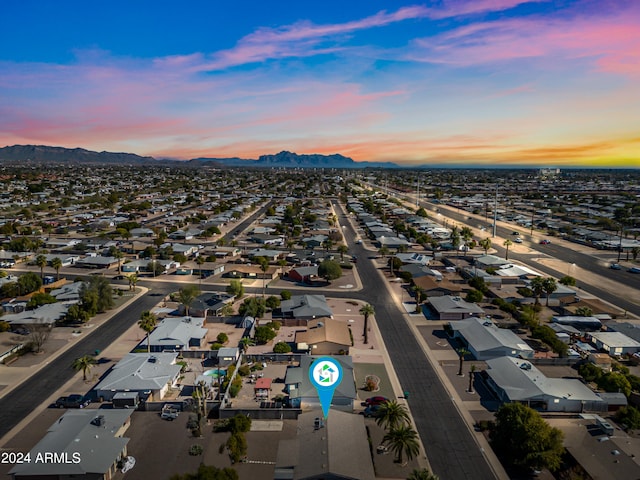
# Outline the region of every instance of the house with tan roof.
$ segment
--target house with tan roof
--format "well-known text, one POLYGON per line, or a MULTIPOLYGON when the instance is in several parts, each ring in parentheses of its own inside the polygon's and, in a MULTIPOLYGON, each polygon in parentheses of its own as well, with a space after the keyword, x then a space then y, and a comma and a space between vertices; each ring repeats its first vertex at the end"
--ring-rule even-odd
POLYGON ((307 351, 314 355, 334 355, 347 353, 351 345, 351 338, 348 325, 346 323, 326 317, 322 317, 314 320, 310 320, 307 324, 308 329, 305 331, 300 331, 296 332, 295 339, 298 351, 307 351))

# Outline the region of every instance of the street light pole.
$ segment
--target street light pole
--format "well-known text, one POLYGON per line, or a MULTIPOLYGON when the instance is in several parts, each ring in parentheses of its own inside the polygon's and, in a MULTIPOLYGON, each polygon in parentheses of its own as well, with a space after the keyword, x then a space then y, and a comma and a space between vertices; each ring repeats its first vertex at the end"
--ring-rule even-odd
POLYGON ((498 185, 496 185, 496 189, 494 205, 494 210, 493 231, 493 238, 497 237, 496 236, 497 226, 497 214, 498 194, 498 185))

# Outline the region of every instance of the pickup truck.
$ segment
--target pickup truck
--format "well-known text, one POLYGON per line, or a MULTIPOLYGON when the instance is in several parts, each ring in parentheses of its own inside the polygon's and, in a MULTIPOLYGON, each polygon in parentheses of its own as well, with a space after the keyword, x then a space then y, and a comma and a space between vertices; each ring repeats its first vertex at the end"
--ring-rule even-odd
POLYGON ((179 411, 175 406, 167 404, 163 406, 161 414, 161 419, 171 420, 171 421, 176 419, 179 415, 179 411))
POLYGON ((73 395, 59 397, 54 404, 56 408, 84 408, 90 404, 90 400, 83 395, 75 394, 71 394, 73 395))

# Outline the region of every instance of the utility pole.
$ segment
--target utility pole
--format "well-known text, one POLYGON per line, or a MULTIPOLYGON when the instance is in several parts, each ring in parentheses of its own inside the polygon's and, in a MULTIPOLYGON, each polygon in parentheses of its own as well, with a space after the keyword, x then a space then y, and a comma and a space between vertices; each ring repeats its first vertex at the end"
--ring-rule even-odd
POLYGON ((419 197, 420 193, 419 186, 419 178, 417 178, 416 181, 417 190, 416 195, 416 209, 420 208, 419 207, 419 197))
POLYGON ((534 223, 535 205, 536 204, 532 204, 532 210, 531 223, 531 227, 530 234, 533 235, 534 223))
POLYGON ((623 224, 621 221, 620 226, 620 233, 619 238, 618 253, 617 262, 619 263, 621 258, 622 248, 622 242, 623 228, 623 224))
POLYGON ((497 215, 498 195, 498 185, 496 185, 496 189, 494 205, 494 210, 493 231, 493 238, 497 237, 496 236, 497 230, 497 215))

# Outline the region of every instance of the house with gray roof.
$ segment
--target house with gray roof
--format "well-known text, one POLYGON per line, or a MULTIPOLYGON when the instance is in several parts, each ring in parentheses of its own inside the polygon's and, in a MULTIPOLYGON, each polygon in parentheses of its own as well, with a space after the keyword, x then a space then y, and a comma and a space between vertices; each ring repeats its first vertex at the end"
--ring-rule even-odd
POLYGON ((279 441, 274 476, 274 480, 309 480, 321 478, 326 479, 357 480, 373 480, 375 475, 363 417, 331 409, 326 420, 316 412, 307 412, 298 416, 296 434, 296 438, 279 441))
POLYGON ((485 360, 502 356, 508 356, 526 358, 533 358, 534 354, 534 350, 521 338, 510 330, 497 327, 490 319, 486 318, 471 317, 464 320, 455 321, 449 324, 454 333, 453 336, 459 339, 465 344, 476 360, 485 360))
POLYGON ((527 360, 519 359, 512 357, 498 357, 486 361, 488 367, 486 371, 488 378, 487 383, 502 402, 519 402, 537 410, 551 412, 579 412, 593 410, 599 410, 605 407, 603 399, 597 395, 578 379, 556 378, 547 377, 527 360))
POLYGON ((429 298, 430 307, 436 312, 439 320, 461 320, 473 316, 484 316, 485 312, 481 307, 474 303, 468 302, 457 296, 444 295, 439 297, 433 297, 429 298))
POLYGON ((498 268, 510 264, 511 262, 495 255, 488 254, 479 256, 474 259, 474 265, 480 268, 485 268, 489 267, 498 268))
MULTIPOLYGON (((200 348, 206 345, 208 330, 203 327, 205 319, 196 317, 166 317, 160 321, 156 327, 151 333, 148 340, 150 346, 151 352, 176 351, 187 350, 191 348, 200 348)), ((140 348, 146 347, 147 339, 140 344, 140 348)))
POLYGON ((294 295, 291 299, 282 301, 280 308, 274 311, 273 318, 283 318, 285 325, 306 325, 306 321, 321 317, 333 317, 333 313, 327 302, 325 295, 294 295))
POLYGON ((1 320, 9 322, 13 327, 17 326, 46 325, 50 326, 56 323, 56 321, 61 320, 66 315, 69 305, 64 303, 52 303, 43 305, 34 310, 25 310, 18 313, 4 315, 1 320))
POLYGON ((72 283, 68 283, 57 289, 51 290, 50 295, 60 302, 65 302, 70 304, 74 303, 78 303, 80 300, 80 292, 83 286, 88 284, 85 282, 74 282, 72 283))
POLYGON ((86 409, 82 410, 69 410, 50 427, 44 437, 30 451, 31 462, 18 464, 9 472, 13 479, 29 479, 56 480, 64 478, 85 479, 110 479, 116 474, 118 462, 127 455, 127 445, 130 439, 122 437, 129 427, 133 409, 86 409), (67 461, 37 461, 53 453, 67 461))
POLYGON ((117 363, 94 389, 98 397, 110 401, 115 393, 120 392, 135 391, 145 394, 149 394, 151 400, 161 400, 171 386, 175 385, 180 374, 181 366, 176 364, 178 353, 130 353, 117 363))
MULTIPOLYGON (((319 357, 315 356, 302 356, 300 360, 299 366, 288 366, 285 377, 285 390, 289 395, 289 400, 292 407, 305 409, 310 408, 317 409, 319 414, 321 414, 321 407, 318 395, 317 390, 311 383, 309 376, 309 370, 312 363, 319 357)), ((343 379, 336 389, 330 407, 349 412, 352 412, 357 394, 353 369, 353 361, 351 356, 340 355, 333 358, 341 364, 343 371, 343 379)))
POLYGON ((634 353, 640 351, 640 342, 631 338, 623 333, 615 331, 608 331, 604 332, 593 332, 589 334, 591 341, 598 349, 606 351, 609 355, 614 356, 634 353))

